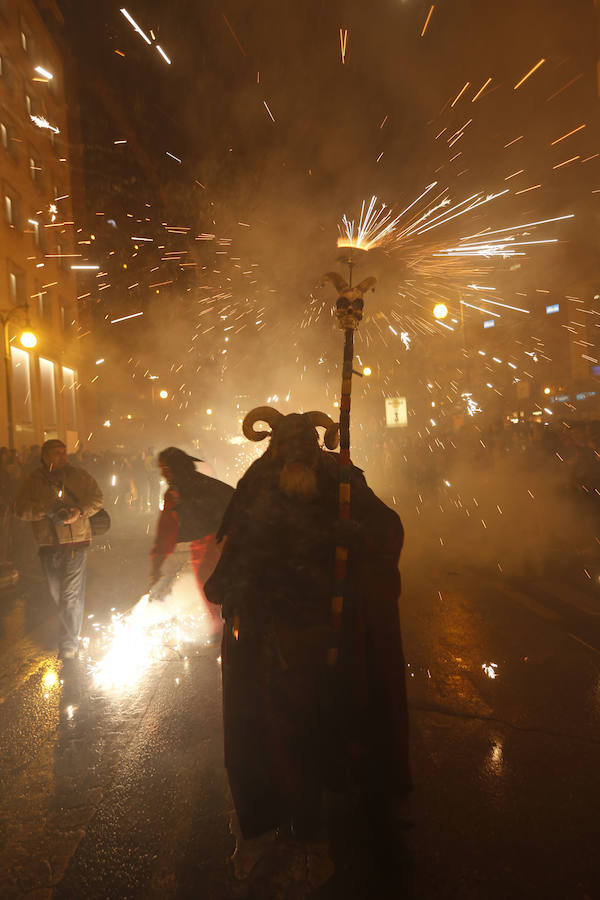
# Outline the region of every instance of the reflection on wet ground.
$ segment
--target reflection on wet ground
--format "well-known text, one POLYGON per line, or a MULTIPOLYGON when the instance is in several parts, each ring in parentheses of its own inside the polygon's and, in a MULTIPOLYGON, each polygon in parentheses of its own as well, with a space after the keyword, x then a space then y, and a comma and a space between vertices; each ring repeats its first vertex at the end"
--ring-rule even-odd
MULTIPOLYGON (((199 622, 197 634, 176 633, 168 605, 153 622, 147 602, 140 607, 141 620, 126 636, 111 678, 96 678, 110 644, 111 615, 129 610, 145 590, 147 539, 143 522, 138 535, 112 541, 112 551, 91 553, 86 629, 90 642, 84 659, 58 663, 55 652, 56 628, 41 582, 28 578, 1 609, 0 792, 2 896, 53 890, 57 897, 196 896, 199 884, 207 900, 235 895, 226 862, 233 845, 228 823, 231 807, 222 760, 218 648, 208 645, 199 622), (136 655, 155 625, 161 636, 152 651, 136 655)), ((411 712, 415 790, 407 805, 404 850, 394 874, 394 890, 407 897, 593 897, 599 881, 595 865, 595 812, 600 800, 596 774, 600 727, 600 647, 595 619, 571 605, 565 588, 559 605, 533 582, 528 586, 510 581, 496 569, 485 573, 431 563, 436 557, 408 545, 403 570, 402 614, 411 712)), ((373 876, 359 844, 367 837, 354 827, 347 834, 348 855, 331 883, 314 896, 349 900, 373 896, 373 876)))

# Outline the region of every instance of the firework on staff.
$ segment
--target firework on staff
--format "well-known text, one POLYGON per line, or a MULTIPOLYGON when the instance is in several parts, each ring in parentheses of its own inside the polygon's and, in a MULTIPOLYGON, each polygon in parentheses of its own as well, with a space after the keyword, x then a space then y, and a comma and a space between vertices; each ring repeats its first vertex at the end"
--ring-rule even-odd
POLYGON ((363 201, 358 226, 344 214, 338 227, 340 234, 336 245, 341 248, 352 248, 368 250, 380 245, 391 235, 402 216, 435 186, 437 181, 430 185, 404 210, 392 219, 392 212, 384 203, 377 209, 377 197, 373 194, 365 211, 366 201, 363 201))
POLYGON ((413 337, 418 333, 431 336, 438 328, 453 333, 458 319, 469 312, 497 319, 503 315, 530 314, 521 303, 515 303, 498 296, 493 301, 479 295, 480 290, 496 290, 488 281, 507 260, 525 257, 532 247, 548 247, 558 244, 558 237, 537 236, 535 232, 543 226, 566 222, 574 218, 574 213, 540 219, 533 219, 501 227, 482 227, 463 236, 455 236, 451 246, 443 238, 446 228, 486 207, 491 208, 502 198, 510 194, 508 189, 492 193, 479 192, 460 200, 453 199, 448 188, 441 188, 434 181, 399 213, 374 197, 362 204, 358 224, 346 214, 339 224, 338 246, 366 249, 380 247, 391 260, 397 256, 406 272, 405 280, 397 286, 401 301, 393 300, 386 310, 380 310, 368 319, 363 330, 367 344, 375 338, 387 343, 382 326, 397 338, 400 333, 413 337), (431 318, 431 311, 442 295, 451 314, 447 322, 431 318), (478 288, 479 281, 488 282, 488 287, 478 288))

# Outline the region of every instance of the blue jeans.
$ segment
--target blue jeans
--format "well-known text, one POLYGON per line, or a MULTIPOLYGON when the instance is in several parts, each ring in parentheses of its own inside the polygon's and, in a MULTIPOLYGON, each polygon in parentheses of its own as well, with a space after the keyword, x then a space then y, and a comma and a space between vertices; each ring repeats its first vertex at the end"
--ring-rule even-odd
POLYGON ((84 610, 86 578, 86 547, 41 547, 39 552, 42 566, 51 596, 58 609, 59 619, 59 651, 70 650, 77 651, 84 610))

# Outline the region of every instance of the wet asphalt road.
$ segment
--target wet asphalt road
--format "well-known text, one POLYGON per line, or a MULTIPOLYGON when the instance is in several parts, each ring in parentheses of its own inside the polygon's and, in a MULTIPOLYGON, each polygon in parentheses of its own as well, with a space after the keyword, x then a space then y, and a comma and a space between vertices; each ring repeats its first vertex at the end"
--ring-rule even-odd
MULTIPOLYGON (((407 806, 406 859, 396 881, 381 889, 365 869, 350 867, 314 896, 320 898, 580 898, 600 898, 599 826, 600 672, 600 604, 576 594, 565 582, 508 578, 496 570, 473 572, 423 544, 417 554, 408 542, 403 563, 402 617, 409 681, 415 790, 407 806)), ((222 763, 219 670, 216 650, 200 646, 186 661, 174 656, 154 665, 135 689, 118 694, 94 687, 82 662, 62 671, 56 661, 52 609, 32 563, 17 590, 0 597, 0 897, 116 898, 199 897, 209 900, 241 896, 230 878, 226 861, 234 846, 228 827, 231 804, 222 763), (48 686, 48 673, 58 672, 64 683, 48 686)), ((91 552, 87 613, 105 622, 110 608, 127 609, 143 591, 147 572, 147 522, 139 518, 111 534, 112 550, 91 552)))

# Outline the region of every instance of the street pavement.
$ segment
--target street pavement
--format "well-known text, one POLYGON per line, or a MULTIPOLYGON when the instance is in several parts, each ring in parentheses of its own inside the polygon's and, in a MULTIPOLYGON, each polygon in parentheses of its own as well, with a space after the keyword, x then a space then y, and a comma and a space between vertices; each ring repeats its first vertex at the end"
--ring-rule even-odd
MULTIPOLYGON (((600 897, 598 758, 600 746, 600 614, 592 594, 583 605, 567 582, 509 577, 490 567, 479 571, 425 540, 412 548, 411 535, 423 523, 408 521, 401 606, 411 714, 414 791, 404 811, 407 823, 401 865, 385 886, 363 860, 359 828, 355 847, 330 883, 311 895, 322 900, 372 898, 557 898, 587 900, 600 897)), ((119 690, 95 685, 84 659, 65 668, 56 659, 56 621, 34 558, 15 590, 0 594, 0 896, 42 898, 251 898, 296 900, 309 895, 296 883, 266 894, 264 885, 247 888, 234 883, 227 862, 235 844, 228 827, 232 807, 222 760, 219 651, 203 641, 152 663, 135 686, 119 690)), ((94 624, 108 622, 111 608, 125 612, 145 590, 150 520, 135 516, 117 523, 107 548, 90 552, 85 632, 94 638, 94 624)))

